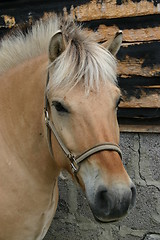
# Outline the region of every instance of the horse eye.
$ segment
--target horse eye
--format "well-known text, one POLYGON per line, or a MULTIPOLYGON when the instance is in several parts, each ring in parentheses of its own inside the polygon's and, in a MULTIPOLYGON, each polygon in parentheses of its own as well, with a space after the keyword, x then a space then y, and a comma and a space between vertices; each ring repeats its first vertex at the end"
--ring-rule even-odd
POLYGON ((53 101, 52 104, 52 106, 54 106, 57 112, 62 113, 69 113, 68 109, 64 106, 63 105, 63 104, 57 101, 53 101))

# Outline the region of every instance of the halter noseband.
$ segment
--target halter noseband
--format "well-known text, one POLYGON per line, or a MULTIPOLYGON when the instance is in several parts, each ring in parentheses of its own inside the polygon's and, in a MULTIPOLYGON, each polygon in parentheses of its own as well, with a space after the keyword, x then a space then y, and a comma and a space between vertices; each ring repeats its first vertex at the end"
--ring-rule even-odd
MULTIPOLYGON (((47 139, 49 150, 52 156, 53 156, 53 153, 51 139, 51 132, 53 133, 56 139, 64 153, 67 157, 69 159, 72 170, 75 175, 79 170, 80 167, 79 164, 86 159, 92 155, 98 152, 103 151, 116 151, 122 159, 122 153, 118 145, 113 143, 106 142, 96 145, 93 147, 87 150, 78 156, 76 156, 70 152, 61 139, 55 127, 53 122, 50 120, 48 110, 49 103, 47 98, 47 94, 45 92, 45 104, 44 109, 45 119, 45 123, 47 127, 47 139)), ((47 87, 49 80, 49 73, 47 76, 46 88, 47 87)))

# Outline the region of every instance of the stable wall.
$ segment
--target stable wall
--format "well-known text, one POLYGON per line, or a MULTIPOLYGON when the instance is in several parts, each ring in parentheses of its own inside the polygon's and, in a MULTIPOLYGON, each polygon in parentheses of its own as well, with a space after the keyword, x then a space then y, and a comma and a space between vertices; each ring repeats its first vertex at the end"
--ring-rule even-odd
POLYGON ((128 173, 136 185, 137 191, 137 196, 136 205, 123 220, 116 223, 103 224, 95 221, 89 208, 86 198, 80 189, 70 180, 60 180, 59 185, 60 195, 58 208, 55 217, 49 230, 44 240, 71 240, 69 239, 78 240, 160 240, 160 134, 121 133, 121 146, 123 153, 123 161, 128 173))

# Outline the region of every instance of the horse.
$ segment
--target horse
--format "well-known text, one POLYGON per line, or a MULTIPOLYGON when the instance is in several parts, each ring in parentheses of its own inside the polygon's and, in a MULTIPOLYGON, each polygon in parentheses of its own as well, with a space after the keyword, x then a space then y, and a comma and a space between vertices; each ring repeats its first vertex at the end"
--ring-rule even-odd
POLYGON ((62 170, 68 171, 74 181, 78 183, 86 195, 91 210, 96 220, 107 223, 121 219, 135 203, 136 189, 134 184, 128 175, 122 163, 122 155, 119 145, 119 129, 117 121, 117 109, 121 99, 121 93, 117 83, 116 64, 115 57, 122 42, 122 31, 117 32, 113 38, 101 44, 97 40, 96 34, 90 32, 75 22, 69 17, 58 16, 54 14, 46 19, 37 21, 28 31, 17 30, 2 39, 0 45, 0 163, 0 224, 1 228, 0 235, 0 240, 38 240, 43 239, 55 214, 58 202, 58 192, 57 179, 62 170))

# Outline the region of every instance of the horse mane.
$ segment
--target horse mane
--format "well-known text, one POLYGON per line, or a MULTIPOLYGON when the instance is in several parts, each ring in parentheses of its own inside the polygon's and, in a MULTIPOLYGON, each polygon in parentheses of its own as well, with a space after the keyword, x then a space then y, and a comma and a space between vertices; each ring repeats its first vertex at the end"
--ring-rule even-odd
POLYGON ((48 52, 48 48, 49 42, 54 33, 59 29, 59 21, 57 16, 53 14, 53 16, 47 19, 39 19, 41 20, 35 22, 34 26, 29 26, 23 25, 18 28, 14 30, 9 34, 3 37, 0 43, 0 73, 6 72, 8 70, 25 61, 38 56, 40 55, 48 52))
POLYGON ((89 33, 89 31, 76 24, 71 17, 61 17, 54 14, 45 19, 41 19, 28 28, 24 27, 17 30, 2 39, 0 43, 0 74, 1 74, 21 63, 25 61, 43 54, 48 54, 49 43, 52 36, 60 29, 65 36, 67 42, 67 46, 64 52, 52 63, 48 65, 49 71, 53 65, 55 67, 51 77, 54 88, 59 87, 70 87, 75 85, 83 79, 85 88, 90 89, 95 87, 98 88, 100 80, 105 82, 110 81, 115 84, 117 83, 116 76, 116 62, 113 56, 109 52, 96 42, 95 33, 89 33))

